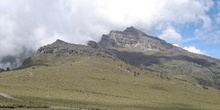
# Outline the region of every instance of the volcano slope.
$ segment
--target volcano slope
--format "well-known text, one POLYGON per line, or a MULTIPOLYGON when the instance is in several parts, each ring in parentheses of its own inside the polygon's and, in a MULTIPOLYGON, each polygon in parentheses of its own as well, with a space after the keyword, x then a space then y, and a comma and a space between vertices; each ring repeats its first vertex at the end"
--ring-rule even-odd
POLYGON ((0 108, 32 109, 70 109, 99 110, 97 109, 106 110, 183 110, 220 110, 220 91, 211 87, 206 87, 205 89, 199 85, 179 80, 175 78, 161 76, 161 74, 154 71, 150 71, 146 68, 141 68, 132 65, 121 60, 117 56, 102 50, 103 49, 92 48, 88 46, 78 45, 68 43, 58 40, 52 44, 39 48, 38 52, 33 57, 26 59, 20 69, 7 72, 0 73, 0 92, 19 100, 15 100, 0 96, 0 108))
POLYGON ((200 84, 201 85, 213 87, 220 90, 220 60, 203 55, 192 53, 168 43, 167 42, 156 37, 152 37, 133 27, 129 27, 122 31, 112 31, 108 34, 103 36, 101 40, 98 44, 100 48, 102 48, 110 53, 114 55, 118 58, 130 64, 135 66, 144 68, 159 73, 163 76, 167 76, 186 81, 192 83, 200 84))

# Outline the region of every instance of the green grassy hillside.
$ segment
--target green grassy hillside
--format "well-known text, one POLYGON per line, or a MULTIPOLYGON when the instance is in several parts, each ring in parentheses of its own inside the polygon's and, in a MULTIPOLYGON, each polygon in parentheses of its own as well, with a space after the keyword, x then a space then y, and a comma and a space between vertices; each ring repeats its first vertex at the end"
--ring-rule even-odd
POLYGON ((220 110, 220 91, 210 88, 206 90, 199 86, 174 79, 165 78, 161 78, 155 74, 143 69, 133 67, 121 61, 111 58, 105 58, 92 56, 88 57, 70 57, 51 59, 45 59, 53 62, 53 66, 52 64, 33 66, 25 69, 6 72, 0 74, 0 93, 4 93, 21 100, 22 101, 17 101, 0 96, 0 108, 13 107, 17 107, 17 109, 35 108, 40 109, 82 109, 91 110, 95 109, 108 110, 178 110, 220 110))

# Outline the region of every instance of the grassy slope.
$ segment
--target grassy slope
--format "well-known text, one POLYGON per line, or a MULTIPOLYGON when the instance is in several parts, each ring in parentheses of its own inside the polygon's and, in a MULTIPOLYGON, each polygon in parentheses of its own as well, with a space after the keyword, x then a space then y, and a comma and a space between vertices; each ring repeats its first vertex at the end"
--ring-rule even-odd
POLYGON ((16 105, 52 106, 82 108, 115 109, 121 110, 123 109, 127 110, 140 109, 147 110, 145 109, 154 110, 197 110, 220 110, 220 91, 210 88, 207 91, 200 87, 194 86, 191 84, 173 79, 170 80, 162 79, 157 76, 152 74, 147 71, 132 67, 120 61, 107 58, 85 57, 80 57, 78 58, 70 59, 61 60, 54 65, 50 66, 35 66, 34 69, 30 68, 2 73, 0 75, 0 92, 6 93, 10 95, 23 100, 22 102, 13 101, 0 97, 0 105, 16 105), (134 76, 134 71, 139 72, 140 76, 134 76), (126 68, 133 68, 129 73, 126 68))

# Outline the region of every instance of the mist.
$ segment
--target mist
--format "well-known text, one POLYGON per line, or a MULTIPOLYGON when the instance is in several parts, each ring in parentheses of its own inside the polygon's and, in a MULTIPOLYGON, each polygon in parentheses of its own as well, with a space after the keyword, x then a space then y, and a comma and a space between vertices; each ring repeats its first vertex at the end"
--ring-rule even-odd
POLYGON ((0 0, 0 68, 4 68, 8 67, 13 68, 19 67, 24 59, 34 54, 34 53, 39 47, 53 42, 57 39, 61 39, 68 42, 79 44, 85 44, 89 40, 99 41, 103 33, 106 34, 111 30, 122 30, 129 26, 133 26, 149 34, 157 36, 163 35, 163 39, 165 39, 164 30, 171 30, 174 35, 171 39, 170 43, 176 43, 175 35, 178 35, 178 43, 181 43, 182 36, 180 35, 175 27, 177 25, 182 25, 189 23, 202 21, 203 27, 208 27, 210 24, 210 17, 206 15, 206 11, 208 11, 213 4, 213 0, 200 0, 202 1, 194 0, 154 0, 156 1, 148 0, 77 0, 0 0))

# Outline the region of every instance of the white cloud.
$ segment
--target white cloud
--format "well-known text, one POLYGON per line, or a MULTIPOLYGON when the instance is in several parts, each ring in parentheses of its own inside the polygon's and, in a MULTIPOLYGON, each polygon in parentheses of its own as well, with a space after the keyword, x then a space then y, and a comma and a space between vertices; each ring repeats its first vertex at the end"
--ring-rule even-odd
POLYGON ((216 16, 216 20, 219 25, 220 23, 220 2, 219 0, 216 4, 218 9, 217 10, 218 12, 216 16))
POLYGON ((203 22, 203 27, 204 29, 211 28, 212 24, 212 21, 210 17, 206 16, 199 16, 199 17, 203 22))
POLYGON ((193 46, 188 46, 190 47, 186 47, 182 48, 190 52, 199 54, 206 55, 206 52, 200 50, 193 46))
POLYGON ((202 20, 203 18, 204 23, 203 21, 204 25, 203 23, 203 28, 199 28, 195 30, 195 35, 197 39, 201 39, 206 41, 206 43, 211 44, 219 44, 220 42, 220 26, 219 28, 220 22, 220 1, 215 1, 215 7, 212 7, 215 12, 213 14, 213 11, 211 16, 215 17, 211 20, 210 17, 201 17, 202 20))
POLYGON ((171 44, 174 46, 179 47, 179 45, 177 44, 171 44))
POLYGON ((195 33, 196 37, 201 39, 205 39, 206 43, 211 44, 216 44, 220 43, 220 27, 215 27, 217 28, 213 28, 201 29, 196 30, 195 33))
POLYGON ((219 25, 220 23, 220 12, 219 12, 216 17, 216 20, 219 25))
MULTIPOLYGON (((144 31, 152 32, 153 28, 165 23, 175 25, 203 21, 205 27, 210 25, 209 16, 205 14, 212 6, 213 0, 140 0, 0 0, 0 59, 7 55, 12 55, 23 52, 23 47, 36 50, 38 47, 51 42, 58 38, 65 40, 69 42, 85 44, 87 40, 100 40, 102 34, 107 34, 111 29, 120 30, 132 25, 144 31)), ((174 29, 166 29, 162 38, 178 42, 182 41, 181 35, 174 29)), ((163 31, 162 27, 159 31, 163 31)))
POLYGON ((174 43, 178 44, 182 42, 182 36, 172 28, 171 27, 167 28, 160 36, 159 34, 159 38, 163 39, 169 42, 170 43, 174 43))

